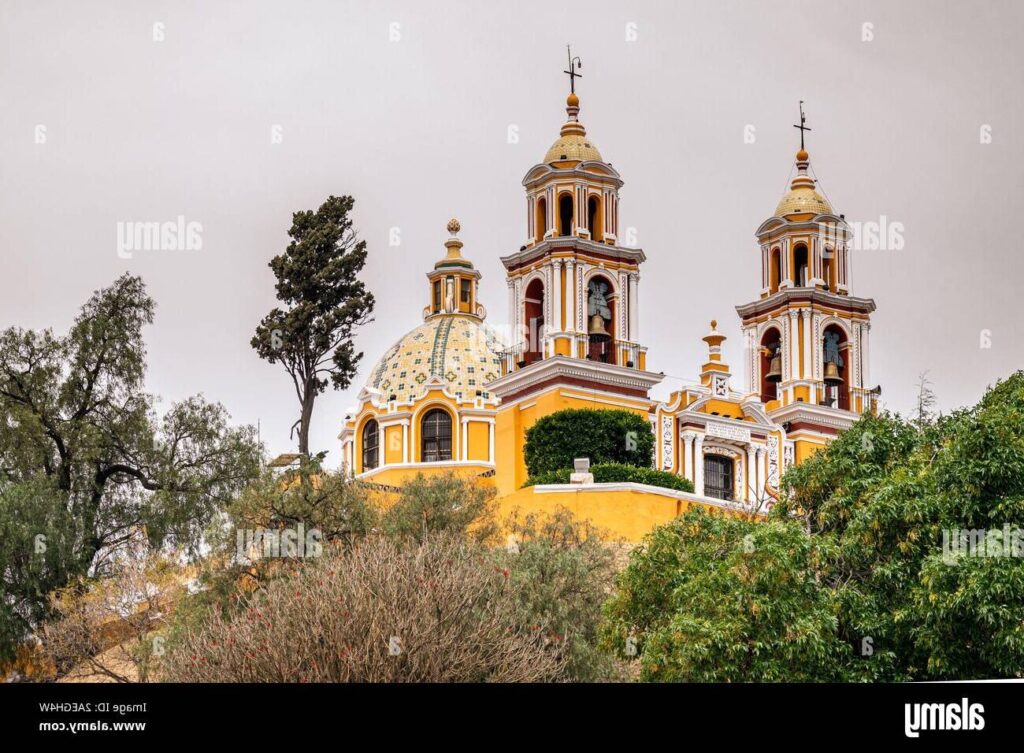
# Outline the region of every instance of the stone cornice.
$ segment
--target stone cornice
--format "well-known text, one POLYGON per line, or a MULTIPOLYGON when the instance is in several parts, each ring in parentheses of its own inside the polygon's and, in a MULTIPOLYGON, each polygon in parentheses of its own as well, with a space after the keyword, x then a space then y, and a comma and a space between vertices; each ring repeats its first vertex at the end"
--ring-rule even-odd
MULTIPOLYGON (((544 258, 557 250, 571 251, 580 256, 607 257, 617 261, 640 264, 647 260, 643 250, 610 245, 574 236, 556 236, 542 241, 532 246, 500 258, 507 270, 521 267, 544 258)), ((598 257, 594 266, 600 262, 598 257)))
POLYGON ((534 363, 527 367, 517 370, 488 383, 487 387, 490 392, 500 398, 558 377, 568 377, 586 380, 600 384, 616 387, 647 391, 662 381, 664 375, 610 364, 563 356, 555 356, 534 363))
POLYGON ((873 299, 841 295, 813 288, 785 288, 766 298, 736 306, 736 310, 740 317, 744 319, 801 305, 817 305, 842 311, 867 315, 877 309, 873 299))
POLYGON ((794 402, 778 408, 770 412, 770 419, 779 424, 786 423, 803 422, 822 425, 842 430, 848 429, 859 419, 858 415, 845 410, 803 402, 794 402))

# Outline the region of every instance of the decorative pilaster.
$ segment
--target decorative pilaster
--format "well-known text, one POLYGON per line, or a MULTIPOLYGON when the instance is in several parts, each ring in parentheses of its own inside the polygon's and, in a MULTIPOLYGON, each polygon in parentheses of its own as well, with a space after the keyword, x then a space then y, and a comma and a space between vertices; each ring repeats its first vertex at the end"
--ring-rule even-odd
POLYGON ((789 317, 790 341, 792 345, 789 353, 790 359, 790 370, 791 378, 795 379, 799 378, 800 371, 799 350, 799 329, 798 318, 799 312, 796 308, 788 311, 789 317))
POLYGON ((704 439, 703 435, 699 434, 695 436, 693 457, 694 467, 694 482, 695 494, 699 496, 704 496, 703 457, 703 443, 704 439))
POLYGON ((639 275, 635 272, 629 274, 628 278, 629 282, 628 287, 629 323, 629 340, 635 343, 639 343, 639 303, 637 295, 639 275))
POLYGON ((748 445, 746 449, 747 460, 746 467, 746 481, 743 498, 749 503, 754 503, 756 495, 756 489, 757 477, 755 459, 755 449, 752 445, 748 445))

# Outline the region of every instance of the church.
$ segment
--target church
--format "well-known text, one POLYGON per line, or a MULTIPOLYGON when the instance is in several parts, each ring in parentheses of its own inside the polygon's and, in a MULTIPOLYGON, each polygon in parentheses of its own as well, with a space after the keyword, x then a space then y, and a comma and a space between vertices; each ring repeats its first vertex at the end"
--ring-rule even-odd
POLYGON ((737 306, 745 352, 742 381, 722 359, 723 336, 713 320, 706 336, 707 356, 693 385, 680 388, 662 402, 649 396, 664 376, 651 370, 638 315, 645 251, 620 244, 620 193, 624 179, 602 155, 580 119, 580 100, 573 88, 566 101, 566 120, 544 158, 525 173, 525 241, 504 257, 511 340, 507 342, 486 323, 487 311, 477 294, 480 276, 459 238, 460 222, 450 220, 443 255, 426 274, 422 322, 383 354, 369 372, 356 410, 345 419, 340 436, 344 468, 354 477, 393 489, 417 474, 459 473, 495 487, 501 515, 543 513, 560 506, 633 543, 695 504, 756 515, 772 507, 785 468, 810 456, 866 411, 875 411, 880 388, 870 386, 869 332, 874 300, 850 296, 850 227, 816 188, 803 138, 805 127, 801 110, 801 146, 795 157, 795 176, 773 212, 756 230, 752 259, 760 258, 761 280, 751 279, 751 301, 737 306), (649 420, 655 438, 654 467, 690 479, 694 493, 634 483, 576 483, 526 486, 525 433, 540 418, 568 408, 607 408, 634 412, 649 420))

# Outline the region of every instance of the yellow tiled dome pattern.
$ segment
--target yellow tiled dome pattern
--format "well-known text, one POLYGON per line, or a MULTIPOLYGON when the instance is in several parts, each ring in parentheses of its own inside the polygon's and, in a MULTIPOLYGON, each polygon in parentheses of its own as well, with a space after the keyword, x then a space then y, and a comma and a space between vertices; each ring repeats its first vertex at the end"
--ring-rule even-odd
POLYGON ((448 391, 465 400, 473 400, 478 390, 487 398, 486 385, 500 374, 500 352, 504 347, 494 331, 476 318, 458 315, 444 315, 432 318, 408 333, 388 349, 370 372, 367 387, 379 391, 382 400, 389 400, 392 395, 400 402, 407 402, 422 395, 431 376, 435 375, 446 383, 448 391))

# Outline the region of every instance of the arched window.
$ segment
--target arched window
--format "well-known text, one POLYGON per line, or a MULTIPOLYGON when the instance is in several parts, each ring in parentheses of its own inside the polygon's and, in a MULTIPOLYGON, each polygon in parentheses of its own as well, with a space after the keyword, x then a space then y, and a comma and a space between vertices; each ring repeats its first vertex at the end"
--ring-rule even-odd
POLYGON ((558 204, 559 210, 559 234, 566 237, 572 233, 573 213, 573 200, 571 195, 567 194, 562 194, 559 198, 558 204))
POLYGON ((365 424, 362 431, 362 471, 367 471, 378 467, 379 463, 379 433, 378 422, 373 419, 369 419, 365 424))
POLYGON ((704 455, 704 492, 705 496, 731 501, 734 497, 734 485, 733 462, 730 458, 719 455, 704 455))
POLYGON ((592 239, 596 241, 602 240, 603 236, 602 228, 603 218, 600 208, 600 200, 595 196, 591 196, 588 201, 588 225, 592 239))
POLYGON ((545 197, 540 197, 537 202, 536 229, 536 241, 542 241, 548 229, 547 224, 547 206, 545 197))
POLYGON ((450 415, 447 411, 440 409, 432 409, 426 413, 421 422, 421 456, 422 462, 432 462, 447 461, 452 459, 452 424, 450 415))
POLYGON ((793 283, 798 287, 806 287, 809 278, 807 246, 802 245, 797 245, 794 251, 794 270, 793 283))
POLYGON ((774 248, 769 253, 769 274, 768 278, 769 284, 769 293, 772 294, 778 292, 781 276, 780 272, 781 258, 781 254, 779 248, 774 248))

